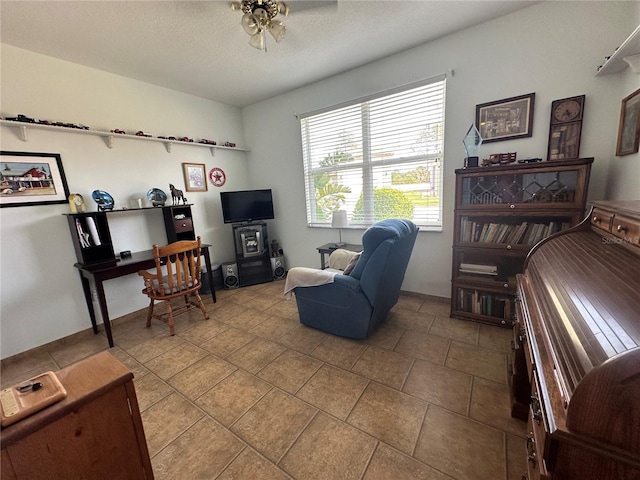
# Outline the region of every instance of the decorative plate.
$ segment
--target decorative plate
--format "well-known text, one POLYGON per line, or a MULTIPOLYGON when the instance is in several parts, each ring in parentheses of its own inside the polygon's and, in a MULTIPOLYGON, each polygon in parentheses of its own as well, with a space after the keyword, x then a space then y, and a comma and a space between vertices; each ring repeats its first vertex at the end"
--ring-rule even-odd
POLYGON ((112 210, 114 207, 114 200, 112 196, 108 193, 104 191, 100 190, 94 190, 92 193, 92 198, 97 204, 100 211, 108 210, 112 210))
POLYGON ((167 196, 165 192, 157 188, 151 188, 147 193, 147 197, 154 207, 157 206, 164 206, 167 199, 167 196))

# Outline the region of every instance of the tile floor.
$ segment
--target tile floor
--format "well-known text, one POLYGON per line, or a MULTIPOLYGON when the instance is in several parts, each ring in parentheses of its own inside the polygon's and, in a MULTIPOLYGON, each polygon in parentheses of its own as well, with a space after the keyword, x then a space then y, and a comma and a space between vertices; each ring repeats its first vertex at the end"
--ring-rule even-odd
MULTIPOLYGON (((345 480, 391 480, 430 479, 519 480, 525 471, 525 423, 510 418, 507 373, 510 330, 448 318, 448 304, 403 294, 387 321, 366 341, 347 340, 300 325, 295 301, 282 297, 283 281, 238 289, 217 292, 218 303, 203 295, 211 318, 205 321, 197 310, 177 318, 176 336, 170 337, 164 323, 145 328, 145 310, 114 320, 114 347, 110 352, 132 370, 145 431, 156 479, 345 480)), ((105 336, 86 332, 2 361, 2 385, 10 385, 45 370, 55 370, 108 347, 105 336)))

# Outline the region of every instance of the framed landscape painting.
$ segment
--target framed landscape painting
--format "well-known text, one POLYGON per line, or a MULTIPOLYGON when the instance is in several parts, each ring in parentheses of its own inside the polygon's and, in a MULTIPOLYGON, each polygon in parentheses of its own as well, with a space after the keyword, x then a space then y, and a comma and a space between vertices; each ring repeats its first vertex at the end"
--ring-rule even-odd
POLYGON ((640 88, 622 100, 617 145, 616 152, 616 156, 622 156, 638 152, 640 144, 640 88))
POLYGON ((63 204, 68 202, 69 191, 64 172, 60 154, 50 153, 39 153, 4 151, 0 151, 0 207, 9 207, 39 205, 63 204))

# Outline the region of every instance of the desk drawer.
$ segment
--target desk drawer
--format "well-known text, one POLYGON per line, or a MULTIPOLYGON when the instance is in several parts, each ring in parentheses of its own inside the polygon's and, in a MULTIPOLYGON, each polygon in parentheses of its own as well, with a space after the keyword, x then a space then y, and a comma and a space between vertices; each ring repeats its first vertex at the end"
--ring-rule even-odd
POLYGON ((596 208, 595 208, 592 213, 590 221, 592 225, 600 229, 610 232, 613 218, 615 214, 596 208))
POLYGON ((174 228, 176 233, 188 232, 193 230, 192 219, 190 218, 186 218, 178 220, 174 220, 174 228))
POLYGON ((622 215, 614 215, 611 232, 618 237, 634 245, 640 244, 640 224, 637 219, 628 218, 622 215))

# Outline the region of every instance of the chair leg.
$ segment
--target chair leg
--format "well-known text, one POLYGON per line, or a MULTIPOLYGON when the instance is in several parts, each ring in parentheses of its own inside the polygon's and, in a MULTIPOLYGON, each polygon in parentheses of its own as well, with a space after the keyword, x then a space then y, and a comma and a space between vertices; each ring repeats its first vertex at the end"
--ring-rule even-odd
POLYGON ((169 332, 171 336, 175 336, 175 326, 174 322, 172 309, 171 304, 169 300, 166 300, 165 303, 166 303, 167 317, 167 321, 169 328, 169 332))
POLYGON ((146 326, 148 329, 151 325, 151 320, 153 315, 154 303, 154 299, 152 299, 151 298, 149 307, 148 309, 146 326))
POLYGON ((194 294, 196 298, 198 305, 202 312, 205 318, 205 319, 209 319, 209 316, 207 311, 200 296, 198 291, 195 291, 194 294))

